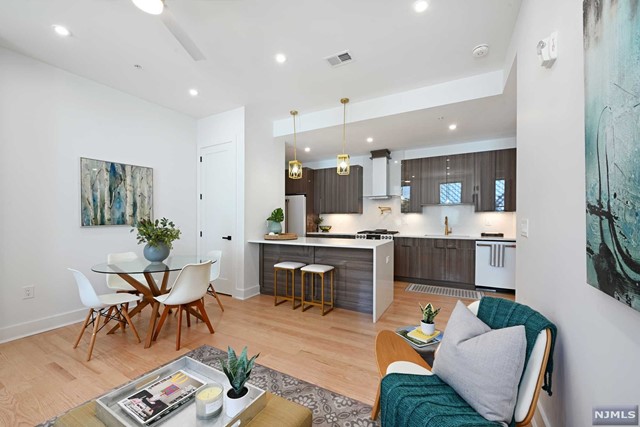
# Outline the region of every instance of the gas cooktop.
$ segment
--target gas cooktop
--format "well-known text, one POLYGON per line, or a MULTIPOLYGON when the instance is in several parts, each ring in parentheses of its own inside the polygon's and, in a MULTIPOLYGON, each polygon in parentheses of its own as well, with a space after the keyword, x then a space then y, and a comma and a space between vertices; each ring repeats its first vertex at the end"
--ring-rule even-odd
POLYGON ((397 231, 393 231, 385 229, 377 229, 373 230, 366 230, 357 232, 357 234, 373 234, 377 235, 390 234, 396 234, 400 233, 397 231))

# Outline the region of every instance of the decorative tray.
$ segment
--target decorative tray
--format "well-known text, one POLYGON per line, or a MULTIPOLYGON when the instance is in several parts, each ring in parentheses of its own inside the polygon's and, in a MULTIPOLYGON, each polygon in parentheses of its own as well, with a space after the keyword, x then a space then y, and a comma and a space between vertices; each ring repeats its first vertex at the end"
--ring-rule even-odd
MULTIPOLYGON (((139 427, 145 425, 136 421, 119 406, 118 402, 155 381, 179 370, 183 371, 205 383, 215 381, 224 385, 224 394, 230 389, 226 376, 220 371, 188 357, 183 357, 159 368, 101 397, 96 400, 96 417, 108 427, 139 427)), ((179 426, 216 427, 229 427, 241 420, 240 426, 246 424, 261 411, 266 404, 266 392, 250 384, 246 384, 250 397, 250 403, 240 414, 232 418, 226 415, 224 406, 221 414, 213 418, 205 420, 197 419, 194 399, 155 422, 146 425, 155 427, 160 425, 168 427, 179 426)))
POLYGON ((267 240, 295 240, 298 238, 297 234, 293 233, 282 233, 280 234, 276 234, 270 235, 268 234, 264 235, 264 239, 267 240))

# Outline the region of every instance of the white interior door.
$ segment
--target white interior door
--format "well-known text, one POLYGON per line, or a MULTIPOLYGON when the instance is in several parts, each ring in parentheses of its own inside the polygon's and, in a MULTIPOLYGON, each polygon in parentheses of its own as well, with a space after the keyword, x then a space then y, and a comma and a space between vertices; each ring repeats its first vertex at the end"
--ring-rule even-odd
POLYGON ((235 260, 235 253, 234 249, 236 245, 235 237, 237 215, 236 214, 236 175, 235 142, 227 142, 221 144, 200 148, 200 189, 201 193, 200 208, 200 256, 204 257, 210 250, 222 250, 222 256, 220 276, 215 282, 216 292, 232 295, 236 285, 234 264, 235 260))

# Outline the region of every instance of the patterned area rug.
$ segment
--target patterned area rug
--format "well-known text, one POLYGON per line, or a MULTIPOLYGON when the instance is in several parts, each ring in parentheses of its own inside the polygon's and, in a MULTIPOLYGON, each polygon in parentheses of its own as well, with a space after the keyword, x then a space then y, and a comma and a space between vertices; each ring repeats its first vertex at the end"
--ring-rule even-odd
POLYGON ((480 299, 484 296, 484 292, 438 286, 427 285, 419 284, 409 284, 405 291, 431 294, 451 297, 469 299, 480 299))
MULTIPOLYGON (((313 414, 313 425, 320 427, 379 427, 379 422, 370 420, 371 407, 351 398, 330 391, 272 369, 256 364, 251 375, 250 383, 260 388, 309 408, 313 414)), ((210 346, 205 345, 184 355, 221 370, 219 359, 226 358, 226 352, 210 346)), ((54 425, 56 417, 42 424, 37 427, 50 427, 54 425)))

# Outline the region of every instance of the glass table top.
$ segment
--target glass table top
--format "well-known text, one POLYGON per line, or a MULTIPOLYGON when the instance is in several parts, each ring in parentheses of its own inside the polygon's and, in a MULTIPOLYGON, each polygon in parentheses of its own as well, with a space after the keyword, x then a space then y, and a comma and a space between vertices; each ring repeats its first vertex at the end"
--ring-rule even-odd
POLYGON ((200 263, 206 260, 195 256, 171 256, 161 263, 152 263, 143 258, 139 258, 133 261, 110 263, 103 263, 92 266, 91 270, 98 273, 113 274, 123 273, 128 274, 153 273, 172 271, 178 271, 188 264, 195 264, 200 263))

